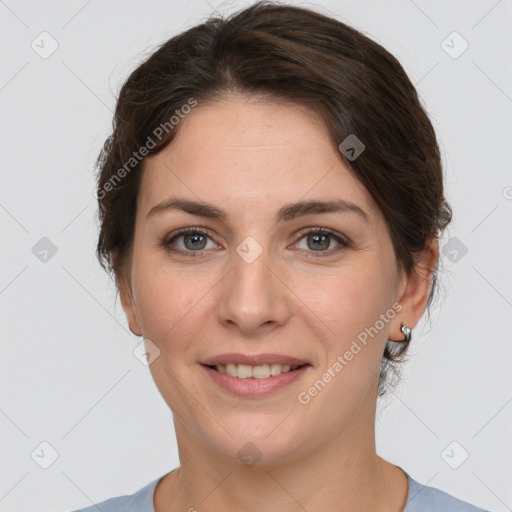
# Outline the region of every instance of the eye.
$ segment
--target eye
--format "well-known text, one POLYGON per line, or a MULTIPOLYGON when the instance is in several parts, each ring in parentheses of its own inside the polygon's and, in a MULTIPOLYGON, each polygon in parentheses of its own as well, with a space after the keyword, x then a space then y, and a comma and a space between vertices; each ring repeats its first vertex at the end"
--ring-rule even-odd
MULTIPOLYGON (((206 229, 193 227, 191 228, 184 228, 177 231, 166 237, 162 242, 162 246, 168 251, 181 254, 185 256, 196 257, 203 255, 207 249, 214 249, 219 247, 212 239, 206 229), (208 241, 212 243, 208 248, 208 241)), ((301 250, 311 253, 318 253, 310 256, 324 256, 350 246, 350 242, 338 234, 327 229, 317 227, 299 233, 300 237, 294 246, 298 246, 303 239, 305 242, 305 247, 297 247, 301 250), (335 246, 332 250, 333 242, 335 246)))
MULTIPOLYGON (((349 245, 351 244, 340 235, 327 229, 319 228, 314 228, 302 233, 298 243, 304 239, 305 241, 305 247, 299 247, 299 249, 311 252, 332 254, 334 252, 343 248, 351 246, 349 245), (339 246, 332 249, 333 242, 339 246)), ((323 256, 323 254, 317 254, 316 256, 323 256)))
POLYGON ((207 231, 200 228, 183 228, 165 238, 162 243, 165 249, 177 253, 181 253, 187 256, 197 257, 200 254, 190 254, 195 252, 199 253, 207 249, 215 248, 219 247, 211 239, 207 231), (212 246, 208 248, 208 238, 212 242, 212 246), (173 245, 178 247, 173 247, 173 245))

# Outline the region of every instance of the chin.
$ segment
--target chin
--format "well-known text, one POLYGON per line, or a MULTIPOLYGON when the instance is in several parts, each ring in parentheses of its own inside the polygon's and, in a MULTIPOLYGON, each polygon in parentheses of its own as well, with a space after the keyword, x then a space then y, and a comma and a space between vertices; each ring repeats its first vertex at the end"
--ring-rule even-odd
POLYGON ((204 436, 209 439, 209 444, 218 452, 227 458, 237 460, 243 465, 248 467, 269 465, 273 465, 287 460, 291 460, 309 444, 304 437, 304 428, 291 422, 284 429, 284 424, 292 418, 283 420, 288 413, 282 415, 278 421, 273 417, 266 422, 262 419, 260 413, 257 424, 246 421, 239 421, 236 426, 223 425, 229 432, 231 436, 222 430, 215 438, 211 438, 212 429, 204 436))

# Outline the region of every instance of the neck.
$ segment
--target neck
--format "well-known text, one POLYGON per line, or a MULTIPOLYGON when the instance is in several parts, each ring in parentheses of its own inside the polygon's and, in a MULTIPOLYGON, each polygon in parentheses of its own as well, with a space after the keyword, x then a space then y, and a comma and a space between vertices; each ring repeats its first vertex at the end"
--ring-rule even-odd
POLYGON ((351 423, 351 431, 329 432, 309 450, 296 451, 285 459, 268 462, 260 461, 250 468, 238 461, 223 456, 200 442, 177 420, 176 427, 180 450, 180 467, 165 477, 156 489, 154 499, 156 512, 192 511, 197 510, 243 510, 249 512, 273 512, 278 509, 282 512, 295 512, 302 509, 311 512, 329 510, 353 512, 375 510, 382 512, 402 512, 407 496, 407 478, 400 469, 384 460, 375 453, 374 428, 358 429, 359 424, 351 423), (194 448, 181 449, 185 446, 194 448))

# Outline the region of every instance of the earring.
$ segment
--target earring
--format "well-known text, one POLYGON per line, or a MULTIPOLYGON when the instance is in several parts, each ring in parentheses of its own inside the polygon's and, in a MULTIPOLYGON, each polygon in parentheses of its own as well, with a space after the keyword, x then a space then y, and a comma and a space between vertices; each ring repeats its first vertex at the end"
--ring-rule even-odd
POLYGON ((404 335, 404 339, 400 341, 405 342, 410 342, 412 337, 411 330, 411 329, 406 326, 405 323, 401 323, 401 327, 400 329, 401 331, 404 335))

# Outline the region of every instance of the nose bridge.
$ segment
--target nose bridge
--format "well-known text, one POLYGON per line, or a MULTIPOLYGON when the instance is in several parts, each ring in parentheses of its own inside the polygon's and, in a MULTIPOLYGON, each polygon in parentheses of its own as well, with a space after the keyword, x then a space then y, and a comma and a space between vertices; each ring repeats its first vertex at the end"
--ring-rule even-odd
POLYGON ((233 283, 234 287, 231 291, 241 296, 247 304, 260 302, 260 308, 263 306, 262 301, 268 301, 272 287, 270 270, 271 258, 270 250, 262 245, 253 236, 247 236, 236 248, 233 257, 233 283))
POLYGON ((268 247, 265 251, 263 247, 253 236, 248 236, 240 242, 236 248, 236 252, 243 261, 249 265, 252 265, 256 260, 260 259, 260 264, 262 259, 266 261, 268 259, 269 253, 268 247), (265 252, 265 256, 262 258, 259 257, 265 252))
POLYGON ((287 315, 286 299, 282 284, 273 275, 272 269, 273 265, 271 251, 258 242, 255 237, 248 236, 238 244, 232 256, 232 270, 222 289, 222 295, 219 299, 219 312, 221 321, 236 323, 241 330, 248 331, 256 329, 263 324, 278 323, 284 322, 287 315))

